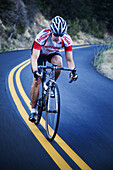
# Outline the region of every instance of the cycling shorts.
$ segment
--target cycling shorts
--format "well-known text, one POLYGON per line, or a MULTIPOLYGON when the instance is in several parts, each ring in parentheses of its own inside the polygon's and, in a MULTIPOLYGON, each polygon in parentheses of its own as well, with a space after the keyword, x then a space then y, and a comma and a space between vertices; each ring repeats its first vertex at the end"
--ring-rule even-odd
POLYGON ((51 62, 52 57, 54 57, 56 55, 62 56, 61 55, 59 51, 55 51, 57 52, 47 55, 40 53, 40 55, 37 61, 37 65, 43 65, 43 61, 45 60, 49 62, 50 64, 51 62))

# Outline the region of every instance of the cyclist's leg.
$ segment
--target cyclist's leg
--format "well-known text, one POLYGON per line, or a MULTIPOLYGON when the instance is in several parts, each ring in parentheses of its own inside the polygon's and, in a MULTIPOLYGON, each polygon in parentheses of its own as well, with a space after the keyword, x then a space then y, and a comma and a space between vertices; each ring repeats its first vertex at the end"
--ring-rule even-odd
POLYGON ((36 108, 38 98, 39 94, 39 88, 41 81, 41 79, 35 80, 34 75, 33 78, 33 82, 31 88, 30 94, 31 98, 31 103, 32 103, 31 107, 34 108, 36 108))
POLYGON ((39 94, 39 88, 41 81, 41 79, 35 80, 34 75, 33 78, 33 82, 31 88, 30 94, 31 100, 31 114, 29 115, 29 119, 31 122, 35 122, 37 118, 35 117, 37 117, 36 114, 36 108, 39 94))
MULTIPOLYGON (((51 60, 52 65, 53 64, 57 64, 58 67, 62 67, 62 57, 60 55, 56 55, 52 57, 51 60)), ((55 75, 55 79, 56 81, 59 76, 61 72, 61 70, 57 70, 55 75)))
MULTIPOLYGON (((30 94, 31 100, 31 113, 29 119, 29 120, 33 122, 34 120, 35 122, 34 117, 36 114, 36 109, 39 93, 39 87, 41 83, 41 79, 40 78, 37 80, 36 81, 33 75, 33 82, 31 88, 30 94)), ((42 57, 40 55, 39 58, 37 62, 39 63, 36 65, 41 65, 43 61, 39 59, 42 57)), ((31 64, 31 68, 32 70, 32 66, 31 64)))
MULTIPOLYGON (((48 55, 47 57, 47 61, 53 64, 57 64, 58 67, 62 67, 62 57, 59 51, 56 51, 56 52, 48 55)), ((58 70, 56 72, 55 79, 56 81, 59 76, 61 72, 62 71, 58 70)))

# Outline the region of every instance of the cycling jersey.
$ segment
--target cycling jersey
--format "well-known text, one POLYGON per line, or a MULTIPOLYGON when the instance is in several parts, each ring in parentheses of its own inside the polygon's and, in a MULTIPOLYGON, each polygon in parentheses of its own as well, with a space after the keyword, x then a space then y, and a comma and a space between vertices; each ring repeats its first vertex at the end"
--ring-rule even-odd
POLYGON ((60 41, 61 42, 57 43, 56 42, 52 40, 51 34, 51 30, 49 29, 45 29, 43 30, 37 34, 37 35, 34 42, 33 47, 34 49, 41 50, 41 53, 47 55, 54 53, 64 47, 66 51, 72 51, 72 41, 69 35, 66 33, 62 36, 60 41))

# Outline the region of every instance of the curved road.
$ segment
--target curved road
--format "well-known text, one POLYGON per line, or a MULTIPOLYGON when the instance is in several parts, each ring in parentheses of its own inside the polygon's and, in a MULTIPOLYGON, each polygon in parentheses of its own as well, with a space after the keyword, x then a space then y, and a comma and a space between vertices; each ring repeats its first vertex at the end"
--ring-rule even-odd
MULTIPOLYGON (((99 47, 97 46, 81 46, 79 47, 74 47, 73 50, 74 59, 76 63, 77 72, 79 76, 77 82, 70 84, 68 82, 68 76, 67 72, 63 72, 57 82, 60 90, 61 102, 61 114, 58 134, 54 141, 50 142, 46 139, 46 133, 44 127, 44 118, 38 127, 28 121, 30 95, 30 88, 32 81, 32 75, 29 62, 30 54, 30 50, 15 51, 11 52, 0 53, 0 104, 1 108, 0 133, 0 170, 19 169, 25 170, 34 169, 32 170, 39 169, 80 169, 113 170, 113 81, 99 74, 92 65, 92 62, 94 58, 95 52, 99 47)), ((63 57, 64 66, 66 66, 66 59, 63 57)), ((65 55, 63 51, 61 55, 65 55)))

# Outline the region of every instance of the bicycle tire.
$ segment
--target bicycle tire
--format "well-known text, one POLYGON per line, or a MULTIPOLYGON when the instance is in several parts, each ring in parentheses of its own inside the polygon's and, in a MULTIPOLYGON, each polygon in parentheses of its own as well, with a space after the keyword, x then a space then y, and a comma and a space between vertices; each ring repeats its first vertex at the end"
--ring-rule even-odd
POLYGON ((58 129, 60 114, 60 95, 58 87, 56 83, 55 84, 54 82, 52 87, 54 88, 54 96, 55 94, 54 99, 52 96, 51 98, 51 93, 52 89, 49 89, 48 100, 47 98, 46 113, 46 129, 47 137, 51 142, 55 137, 58 129), (55 109, 53 108, 55 105, 55 109), (52 106, 51 104, 52 101, 52 106))
POLYGON ((40 102, 42 101, 39 101, 38 112, 37 116, 37 120, 36 120, 35 124, 38 125, 41 119, 42 113, 42 107, 39 105, 41 105, 40 102))

